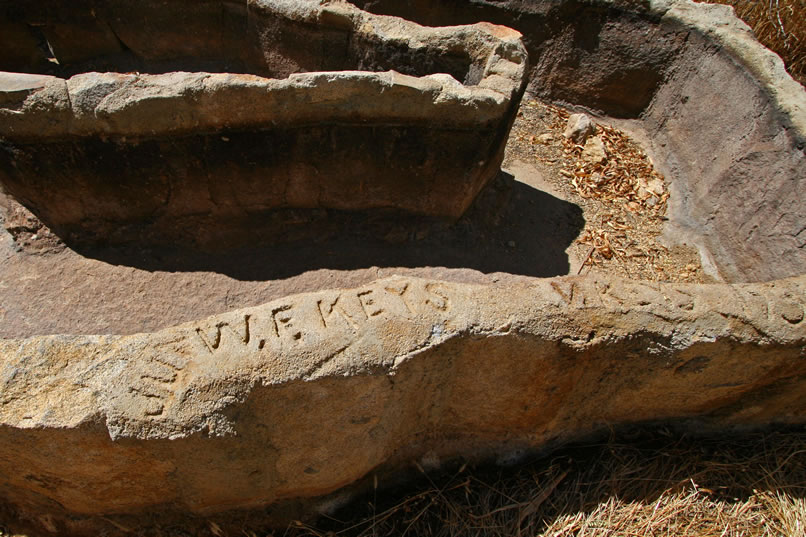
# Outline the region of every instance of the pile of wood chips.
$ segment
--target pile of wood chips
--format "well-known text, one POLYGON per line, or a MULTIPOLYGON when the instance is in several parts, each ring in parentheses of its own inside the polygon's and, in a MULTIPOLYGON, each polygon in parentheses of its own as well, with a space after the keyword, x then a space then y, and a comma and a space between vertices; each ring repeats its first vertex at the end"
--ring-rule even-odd
POLYGON ((562 174, 571 179, 571 183, 580 196, 611 202, 624 203, 627 209, 633 213, 646 212, 662 217, 666 210, 666 204, 669 194, 665 189, 663 178, 654 168, 640 148, 622 133, 610 127, 597 125, 597 133, 606 148, 607 160, 599 163, 586 162, 580 158, 584 147, 564 138, 564 152, 569 159, 563 164, 562 174))
MULTIPOLYGON (((666 202, 669 196, 662 177, 653 167, 645 153, 623 133, 611 127, 597 124, 595 133, 591 138, 598 137, 602 140, 607 156, 606 160, 599 162, 586 161, 582 156, 585 147, 561 136, 564 158, 560 174, 568 178, 575 191, 583 198, 594 199, 609 206, 617 204, 628 211, 656 220, 662 220, 666 212, 666 202)), ((626 247, 630 225, 613 213, 602 213, 596 227, 587 226, 583 234, 576 242, 592 247, 583 264, 596 264, 597 258, 609 260, 616 256, 624 258, 635 255, 651 257, 651 252, 628 251, 626 247)), ((554 107, 560 122, 554 127, 560 132, 569 118, 567 111, 554 107)))
POLYGON ((655 170, 650 159, 637 143, 618 129, 598 122, 595 133, 587 139, 600 138, 607 158, 600 161, 584 157, 585 147, 563 137, 569 114, 565 109, 537 101, 526 101, 522 106, 508 146, 507 161, 519 160, 534 163, 567 200, 577 204, 582 208, 586 224, 569 253, 581 260, 578 272, 594 269, 635 279, 658 281, 704 282, 710 279, 704 274, 697 252, 692 248, 683 246, 667 248, 660 240, 670 194, 662 175, 655 170))

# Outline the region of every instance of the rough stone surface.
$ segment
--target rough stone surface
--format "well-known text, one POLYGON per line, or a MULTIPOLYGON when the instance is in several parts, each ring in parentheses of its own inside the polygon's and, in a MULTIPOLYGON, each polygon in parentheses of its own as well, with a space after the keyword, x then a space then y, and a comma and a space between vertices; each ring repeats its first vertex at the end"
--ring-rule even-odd
MULTIPOLYGON (((55 243, 19 206, 7 208, 5 225, 16 237, 0 232, 0 338, 18 338, 51 334, 127 334, 151 332, 235 309, 257 306, 286 296, 330 288, 352 288, 394 274, 468 283, 512 282, 528 277, 552 277, 577 271, 566 250, 584 226, 581 208, 541 190, 540 178, 518 171, 515 179, 503 175, 481 194, 470 213, 450 227, 440 223, 343 219, 337 225, 349 234, 324 233, 315 241, 305 240, 212 253, 174 249, 108 249, 78 252, 55 243), (506 243, 515 240, 518 248, 510 248, 506 243)), ((325 211, 319 218, 331 228, 337 215, 325 211)))
POLYGON ((806 170, 806 90, 788 75, 780 58, 757 42, 750 28, 736 17, 729 6, 697 3, 689 0, 653 0, 645 2, 607 0, 524 2, 520 0, 353 0, 357 4, 373 12, 403 16, 424 24, 445 25, 485 20, 515 28, 522 33, 530 56, 530 81, 528 91, 542 98, 588 109, 613 118, 631 118, 619 125, 647 143, 654 164, 662 171, 670 185, 668 239, 672 243, 686 243, 697 247, 712 276, 727 281, 765 281, 801 274, 806 266, 806 204, 802 203, 806 170))
POLYGON ((597 136, 588 139, 585 143, 581 156, 581 159, 592 164, 597 164, 606 160, 608 155, 602 139, 597 136))
MULTIPOLYGON (((242 23, 250 28, 244 46, 262 57, 254 69, 261 75, 206 72, 127 73, 89 72, 68 77, 0 72, 0 135, 5 149, 0 155, 0 179, 6 192, 31 210, 55 233, 71 244, 139 242, 193 245, 207 249, 243 243, 247 234, 278 241, 295 219, 282 211, 328 209, 348 211, 379 209, 455 220, 466 211, 480 190, 498 173, 506 139, 525 82, 526 56, 518 32, 489 24, 435 30, 397 19, 367 14, 347 3, 300 0, 292 2, 250 2, 242 23)), ((163 2, 140 4, 141 17, 164 18, 163 2)), ((143 51, 142 58, 163 57, 166 52, 143 51)), ((79 15, 87 5, 70 5, 79 15)), ((117 20, 113 8, 105 16, 117 20)), ((165 46, 158 38, 151 48, 165 46)), ((177 62, 186 51, 176 50, 177 62)), ((31 12, 26 20, 39 20, 31 12)))
POLYGON ((301 295, 148 334, 125 336, 50 336, 0 341, 0 473, 2 498, 24 514, 51 513, 50 524, 67 533, 89 522, 116 529, 101 517, 142 513, 212 513, 296 502, 297 509, 313 509, 313 499, 332 493, 381 468, 393 468, 420 457, 507 456, 610 424, 690 417, 724 426, 803 421, 806 410, 806 322, 806 280, 802 277, 768 284, 728 285, 670 285, 587 278, 561 278, 508 286, 474 286, 411 278, 388 278, 357 288, 301 295))
POLYGON ((518 29, 523 35, 530 58, 530 92, 543 98, 584 107, 618 117, 639 117, 665 79, 686 40, 686 31, 657 24, 658 19, 670 6, 668 0, 637 2, 630 0, 549 0, 543 1, 499 0, 351 0, 357 5, 372 12, 398 16, 431 26, 474 23, 482 20, 518 29))
POLYGON ((569 116, 566 128, 563 134, 565 138, 569 139, 580 145, 584 145, 588 137, 592 135, 595 131, 595 126, 588 115, 579 113, 581 114, 573 114, 569 116))
MULTIPOLYGON (((806 422, 806 294, 803 187, 806 93, 787 76, 779 59, 758 45, 727 8, 688 2, 522 1, 422 2, 412 0, 387 6, 439 24, 488 20, 510 23, 523 31, 535 61, 531 89, 540 95, 639 121, 631 124, 651 142, 654 160, 670 181, 670 229, 698 246, 726 280, 774 280, 767 283, 678 285, 596 278, 501 278, 498 284, 470 284, 401 276, 369 282, 371 269, 354 275, 354 287, 293 295, 168 328, 127 335, 46 335, 0 339, 0 499, 16 518, 43 532, 70 535, 122 534, 148 521, 177 523, 255 513, 278 525, 339 503, 371 476, 394 474, 414 460, 495 457, 506 460, 607 427, 640 422, 672 421, 720 428, 806 422)), ((39 63, 25 44, 42 41, 37 34, 0 53, 0 59, 27 57, 37 75, 4 77, 2 128, 31 129, 13 118, 21 105, 35 125, 40 111, 57 112, 38 124, 43 134, 66 132, 80 140, 93 124, 110 130, 109 139, 77 148, 58 136, 40 153, 30 153, 29 170, 55 156, 88 157, 99 177, 115 177, 128 188, 101 199, 126 216, 137 215, 141 183, 125 174, 144 163, 161 162, 150 180, 208 169, 217 143, 241 147, 241 161, 266 167, 266 146, 284 158, 295 153, 281 142, 296 131, 284 125, 251 147, 249 130, 215 130, 216 121, 251 122, 253 116, 215 105, 219 91, 231 91, 226 102, 281 87, 293 101, 301 88, 314 88, 323 101, 366 95, 357 88, 430 95, 424 102, 462 111, 468 102, 483 114, 500 106, 488 82, 461 56, 422 72, 390 73, 387 60, 432 58, 416 50, 403 21, 384 19, 355 31, 356 43, 380 29, 389 47, 364 47, 350 59, 360 70, 333 75, 334 87, 320 85, 324 73, 304 73, 352 19, 342 5, 325 4, 320 18, 336 30, 319 38, 297 2, 272 2, 272 6, 300 16, 288 27, 261 24, 267 4, 198 2, 198 10, 157 1, 97 3, 97 24, 66 12, 65 2, 0 3, 29 29, 40 28, 55 52, 75 63, 39 63), (113 114, 137 126, 139 106, 160 118, 175 142, 150 137, 144 124, 134 143, 125 142, 113 114), (169 73, 174 49, 206 60, 211 73, 169 73), (139 74, 89 74, 88 63, 113 61, 145 67, 139 74), (86 51, 108 50, 100 60, 85 60, 81 50, 58 52, 75 38, 57 39, 84 28, 86 51), (232 36, 246 32, 257 44, 234 58, 232 36), (159 5, 175 16, 152 25, 142 9, 159 5), (201 33, 216 16, 238 32, 201 33), (126 158, 104 160, 121 146, 132 151, 126 158), (287 46, 276 54, 262 54, 272 42, 287 46), (174 145, 182 159, 161 158, 174 145), (227 54, 240 74, 226 74, 227 54), (194 109, 196 96, 208 104, 194 109)), ((204 187, 205 196, 180 198, 177 206, 198 207, 214 199, 220 215, 260 197, 266 187, 256 176, 250 188, 204 187)), ((359 126, 347 124, 298 143, 300 154, 354 135, 359 126)), ((390 148, 422 148, 427 127, 418 124, 406 131, 387 131, 390 148)), ((17 330, 28 312, 42 312, 44 288, 34 283, 19 283, 35 305, 14 305, 17 330)), ((36 220, 9 205, 5 223, 27 236, 41 233, 36 220)), ((135 302, 147 287, 141 270, 136 282, 109 295, 135 302)), ((451 112, 452 132, 479 132, 472 119, 451 112)), ((503 252, 531 244, 526 237, 495 236, 503 252)), ((386 122, 400 112, 428 121, 415 105, 403 112, 384 106, 386 122)), ((84 202, 76 195, 58 201, 80 216, 84 202)), ((420 162, 438 162, 451 147, 436 146, 420 162)), ((175 297, 195 291, 182 277, 173 279, 175 297)), ((49 277, 48 264, 38 258, 29 277, 49 277)), ((152 302, 145 308, 148 326, 163 326, 152 302)), ((1 146, 5 156, 28 143, 24 137, 1 146)), ((311 191, 293 182, 286 189, 294 200, 311 191)), ((59 324, 51 319, 34 319, 39 333, 59 324)), ((363 136, 387 142, 371 124, 363 136)), ((185 319, 174 305, 164 315, 185 319)), ((307 284, 285 281, 282 291, 307 284)), ((362 159, 377 155, 361 145, 362 159)), ((138 229, 115 224, 123 235, 138 229)), ((98 304, 78 312, 107 311, 98 304)), ((155 268, 154 281, 170 281, 155 268)), ((70 326, 99 326, 81 319, 70 326)), ((288 114, 304 118, 301 105, 288 114)), ((362 162, 354 152, 344 162, 362 162)))
POLYGON ((668 235, 671 241, 698 245, 705 263, 715 267, 712 274, 727 281, 762 281, 803 273, 806 262, 806 205, 802 202, 806 181, 806 90, 787 74, 779 57, 757 43, 750 29, 725 6, 677 2, 661 22, 698 28, 681 52, 681 61, 669 82, 660 89, 646 114, 643 126, 652 146, 653 160, 672 181, 670 186, 668 235), (736 106, 736 103, 755 103, 751 106, 736 106))

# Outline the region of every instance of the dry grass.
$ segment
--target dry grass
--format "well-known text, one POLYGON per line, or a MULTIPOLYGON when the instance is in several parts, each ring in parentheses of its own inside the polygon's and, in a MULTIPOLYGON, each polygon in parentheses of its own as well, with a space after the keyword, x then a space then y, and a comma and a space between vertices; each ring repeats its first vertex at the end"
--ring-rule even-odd
POLYGON ((792 76, 806 87, 806 0, 699 0, 711 3, 725 4, 733 6, 736 14, 752 28, 758 40, 779 55, 783 60, 792 76))
POLYGON ((462 468, 438 477, 424 475, 410 494, 377 493, 377 503, 371 497, 332 518, 320 521, 316 526, 301 525, 273 535, 330 537, 345 536, 497 537, 502 536, 601 537, 743 537, 768 536, 803 537, 806 533, 806 432, 780 432, 729 439, 698 439, 674 437, 663 431, 627 438, 616 438, 602 444, 579 446, 563 450, 552 457, 515 468, 462 468))

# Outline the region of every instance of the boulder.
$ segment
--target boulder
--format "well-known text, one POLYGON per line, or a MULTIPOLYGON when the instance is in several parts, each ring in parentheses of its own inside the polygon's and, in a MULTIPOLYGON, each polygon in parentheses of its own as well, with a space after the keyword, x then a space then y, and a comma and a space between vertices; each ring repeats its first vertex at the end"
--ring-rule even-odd
POLYGON ((261 510, 275 524, 310 515, 355 489, 349 486, 372 474, 389 475, 417 460, 496 457, 505 460, 612 425, 685 418, 720 427, 802 422, 806 416, 806 321, 806 277, 766 284, 702 285, 643 283, 600 277, 537 279, 518 285, 473 285, 393 276, 355 289, 335 289, 300 295, 151 333, 126 336, 42 336, 0 342, 0 497, 22 517, 66 535, 90 531, 116 533, 147 512, 152 522, 210 516, 220 523, 236 510, 261 510))

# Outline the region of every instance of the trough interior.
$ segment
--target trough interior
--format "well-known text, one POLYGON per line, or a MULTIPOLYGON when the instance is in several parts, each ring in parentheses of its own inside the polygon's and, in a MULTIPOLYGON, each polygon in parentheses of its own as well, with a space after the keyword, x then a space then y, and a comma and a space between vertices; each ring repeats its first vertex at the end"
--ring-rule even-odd
POLYGON ((806 184, 806 135, 781 111, 780 102, 790 100, 804 110, 803 88, 785 73, 779 57, 751 41, 752 31, 732 15, 730 6, 699 4, 699 28, 650 11, 648 1, 561 0, 541 2, 514 0, 353 0, 356 5, 370 12, 404 17, 426 25, 456 24, 482 20, 513 27, 522 33, 530 58, 531 71, 528 92, 541 98, 608 118, 643 142, 656 167, 663 173, 671 188, 667 242, 686 243, 698 247, 704 264, 715 278, 729 282, 766 281, 802 274, 806 263, 806 204, 802 202, 806 184), (742 58, 709 34, 718 28, 731 28, 742 58), (774 67, 777 96, 751 72, 774 67))
POLYGON ((381 210, 456 219, 464 213, 480 189, 496 174, 514 107, 509 99, 521 91, 522 69, 499 74, 501 55, 523 61, 520 43, 505 51, 491 29, 463 28, 452 31, 427 30, 404 20, 370 15, 346 4, 311 1, 285 2, 117 2, 112 0, 71 4, 5 5, 0 25, 17 28, 0 38, 0 68, 67 77, 82 72, 67 83, 70 95, 57 97, 48 111, 31 102, 49 97, 49 88, 65 88, 60 82, 42 82, 36 77, 3 76, 13 83, 33 86, 8 92, 9 144, 0 148, 0 172, 8 194, 24 204, 70 246, 101 243, 184 244, 207 250, 221 249, 220 243, 279 242, 305 228, 315 231, 322 220, 316 209, 381 210), (159 77, 85 73, 101 70, 170 73, 159 77), (469 86, 478 84, 489 68, 486 88, 468 92, 443 75, 447 74, 469 86), (29 31, 31 38, 3 48, 5 38, 29 31), (191 72, 198 69, 239 72, 241 76, 191 72), (311 71, 318 73, 279 83, 273 80, 311 71), (440 77, 417 81, 397 73, 418 76, 440 73, 440 77), (357 76, 354 71, 385 71, 381 76, 357 76), (42 116, 43 128, 20 113, 42 116), (448 117, 455 106, 469 112, 448 117), (260 81, 243 73, 272 78, 260 81), (259 236, 241 239, 253 230, 259 236))
POLYGON ((162 2, 154 0, 133 3, 117 1, 95 2, 85 0, 66 4, 46 2, 26 5, 8 3, 0 8, 0 66, 7 71, 46 74, 65 78, 85 72, 134 72, 156 74, 179 71, 240 73, 282 79, 294 73, 354 70, 376 72, 392 70, 417 77, 446 72, 467 85, 478 84, 484 67, 482 58, 473 58, 460 46, 446 52, 429 46, 410 48, 406 42, 381 43, 364 33, 354 31, 352 25, 343 19, 322 17, 318 20, 294 20, 256 2, 211 0, 162 2))
MULTIPOLYGON (((518 28, 528 40, 533 68, 530 91, 539 97, 592 111, 643 139, 656 165, 665 175, 671 189, 667 240, 696 246, 715 277, 729 282, 764 281, 801 274, 806 263, 806 207, 802 202, 806 172, 802 134, 788 127, 766 90, 737 59, 705 35, 645 13, 576 1, 522 4, 515 2, 375 2, 359 2, 362 8, 409 17, 425 24, 453 24, 486 20, 518 28)), ((480 283, 575 273, 565 250, 582 228, 579 208, 542 191, 540 185, 518 176, 491 184, 469 216, 452 228, 419 220, 383 222, 382 239, 365 237, 363 231, 377 226, 372 217, 322 212, 320 218, 344 218, 344 234, 268 248, 250 248, 217 256, 151 249, 75 251, 56 248, 19 252, 8 236, 2 238, 0 301, 4 320, 0 336, 19 337, 45 333, 128 333, 153 330, 220 312, 260 304, 280 296, 323 288, 351 287, 394 273, 480 283)), ((125 19, 128 30, 111 19, 107 28, 77 18, 66 23, 75 31, 116 35, 117 51, 104 49, 103 61, 142 61, 144 68, 168 65, 165 50, 179 50, 185 58, 198 53, 219 68, 282 76, 299 69, 336 68, 310 59, 357 62, 364 68, 389 68, 382 62, 406 51, 381 51, 384 59, 350 53, 342 33, 327 34, 319 40, 294 40, 298 56, 257 57, 259 34, 250 25, 243 4, 200 3, 198 13, 180 9, 144 35, 135 14, 125 19), (331 38, 343 54, 326 54, 331 38), (235 41, 249 35, 248 53, 235 41)), ((71 61, 27 63, 29 71, 70 73, 70 69, 91 67, 77 51, 71 61)), ((432 65, 410 56, 412 65, 426 65, 429 72, 457 70, 455 77, 467 78, 467 58, 432 65)), ((31 18, 26 31, 55 35, 59 9, 48 20, 31 18)), ((72 35, 70 43, 87 42, 72 35)))
POLYGON ((75 250, 58 244, 47 230, 16 228, 18 243, 5 231, 0 236, 0 337, 24 337, 48 333, 121 334, 153 331, 218 313, 261 304, 293 294, 331 288, 356 287, 393 274, 469 283, 500 283, 575 273, 580 265, 565 252, 585 224, 580 207, 544 191, 548 185, 540 183, 540 177, 502 172, 480 196, 467 215, 453 225, 414 217, 390 219, 387 214, 315 211, 320 219, 309 224, 321 227, 322 233, 315 239, 293 240, 268 246, 257 244, 220 252, 196 252, 171 248, 112 247, 75 250))

